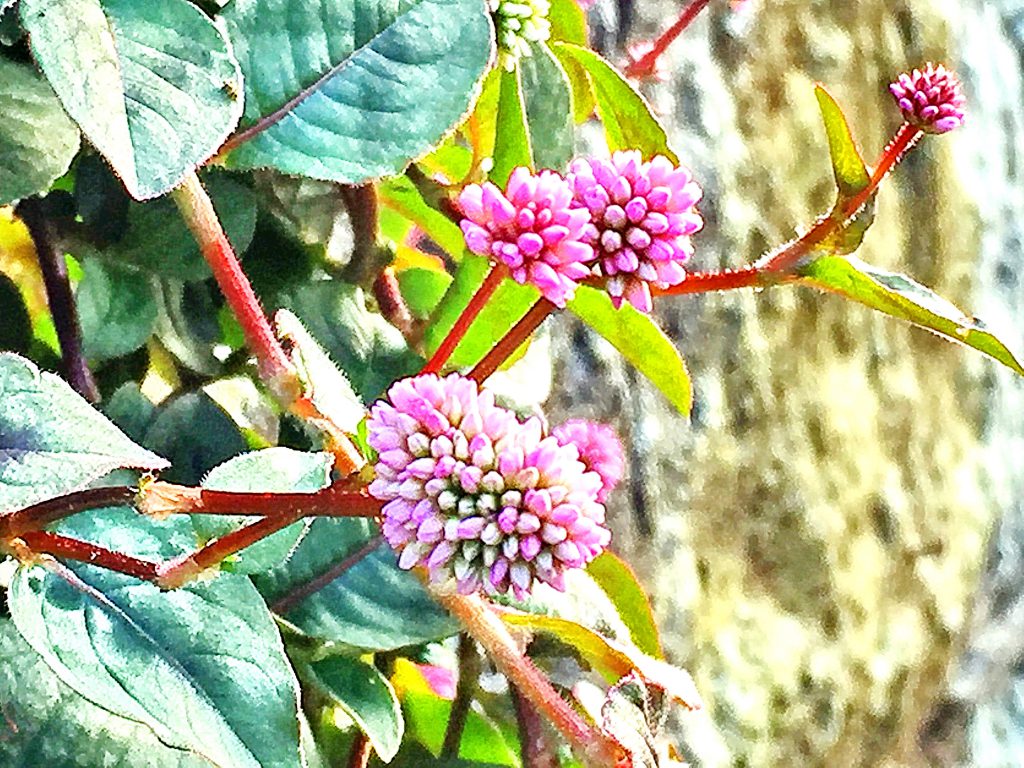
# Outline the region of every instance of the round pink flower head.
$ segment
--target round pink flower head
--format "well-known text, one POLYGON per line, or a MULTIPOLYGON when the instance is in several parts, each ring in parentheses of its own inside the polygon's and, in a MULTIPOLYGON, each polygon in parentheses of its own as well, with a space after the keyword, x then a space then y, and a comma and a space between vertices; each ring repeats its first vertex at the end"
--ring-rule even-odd
POLYGON ((562 445, 575 445, 580 455, 580 460, 588 470, 595 472, 600 476, 602 483, 597 499, 602 504, 606 501, 609 494, 622 481, 625 471, 625 460, 623 446, 613 428, 606 424, 580 419, 572 419, 552 428, 552 434, 562 445))
POLYGON ((639 151, 618 151, 609 159, 581 159, 572 164, 569 176, 577 205, 589 210, 592 222, 587 228, 587 239, 594 246, 597 269, 606 279, 606 287, 617 309, 625 299, 641 312, 650 312, 652 305, 650 284, 663 289, 678 284, 686 277, 683 264, 693 251, 690 235, 701 229, 704 222, 693 207, 703 193, 686 168, 674 166, 666 157, 659 155, 644 163, 639 151))
POLYGON ((579 280, 591 274, 587 264, 593 257, 593 249, 582 240, 589 217, 586 212, 572 207, 572 192, 564 178, 551 170, 534 175, 527 168, 519 167, 512 172, 504 193, 491 183, 468 185, 460 195, 458 204, 465 217, 460 223, 467 246, 474 253, 487 256, 508 267, 513 278, 521 284, 532 284, 549 300, 561 309, 573 296, 579 280))
POLYGON ((889 87, 906 121, 924 131, 932 133, 945 133, 961 126, 965 117, 965 102, 961 84, 955 73, 941 65, 935 66, 929 62, 923 71, 916 69, 911 73, 903 73, 889 87))
POLYGON ((481 588, 491 594, 511 591, 522 600, 537 580, 563 590, 565 569, 584 566, 605 548, 611 536, 604 524, 605 508, 596 500, 603 484, 600 475, 585 468, 575 447, 544 436, 538 419, 520 422, 514 413, 494 404, 493 395, 457 373, 440 378, 429 373, 397 382, 388 392, 388 401, 374 404, 368 422, 368 442, 378 453, 375 479, 368 488, 371 495, 383 501, 383 535, 400 554, 399 568, 426 567, 433 582, 455 578, 459 591, 468 594, 481 588))

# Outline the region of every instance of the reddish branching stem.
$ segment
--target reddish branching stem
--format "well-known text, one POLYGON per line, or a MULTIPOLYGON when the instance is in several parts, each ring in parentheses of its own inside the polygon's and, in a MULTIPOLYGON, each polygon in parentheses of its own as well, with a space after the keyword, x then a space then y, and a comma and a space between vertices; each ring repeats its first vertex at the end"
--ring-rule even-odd
POLYGON ((309 581, 299 585, 276 600, 271 605, 271 610, 280 615, 285 615, 298 604, 318 591, 337 579, 368 556, 384 542, 383 537, 378 536, 369 540, 357 550, 309 581))
POLYGON ((373 284, 373 293, 381 313, 384 318, 401 332, 403 336, 411 345, 417 342, 418 329, 411 312, 402 295, 398 280, 392 267, 386 267, 376 277, 373 284))
POLYGON ((480 312, 490 299, 508 273, 508 269, 503 265, 495 265, 490 270, 484 280, 437 349, 420 373, 439 373, 465 335, 480 312))
POLYGON ((333 517, 378 517, 382 503, 369 495, 366 489, 343 483, 338 483, 318 491, 309 493, 237 492, 212 490, 155 481, 144 485, 139 494, 139 508, 143 513, 159 518, 172 514, 244 515, 276 518, 283 517, 297 518, 314 516, 333 517))
POLYGON ((623 72, 627 77, 636 78, 650 76, 654 71, 658 59, 675 40, 696 18, 703 9, 709 4, 710 0, 693 0, 681 13, 678 19, 655 40, 651 49, 640 58, 629 63, 623 72))
POLYGON ((546 299, 540 298, 528 311, 484 357, 469 373, 469 377, 481 384, 492 374, 512 355, 555 309, 555 305, 546 299))
POLYGON ((26 531, 17 541, 33 553, 44 553, 56 557, 90 564, 150 581, 156 580, 158 564, 113 551, 92 543, 45 531, 26 531))
POLYGON ((560 764, 556 753, 546 736, 542 719, 537 711, 515 686, 510 686, 510 693, 515 711, 519 734, 521 754, 524 768, 557 768, 560 764))
POLYGON ((115 486, 86 489, 46 500, 6 515, 0 515, 0 540, 16 538, 22 536, 29 531, 40 530, 53 523, 82 511, 108 507, 132 505, 138 492, 138 488, 127 486, 115 486))

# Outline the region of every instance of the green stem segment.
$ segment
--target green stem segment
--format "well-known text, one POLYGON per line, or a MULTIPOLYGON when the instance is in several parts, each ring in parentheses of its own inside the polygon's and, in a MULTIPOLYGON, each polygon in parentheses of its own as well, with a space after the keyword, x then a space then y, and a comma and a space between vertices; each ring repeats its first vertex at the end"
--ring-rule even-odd
POLYGON ((477 316, 484 307, 508 273, 508 268, 500 264, 492 267, 479 288, 469 302, 435 352, 420 373, 439 373, 460 342, 465 336, 477 316))

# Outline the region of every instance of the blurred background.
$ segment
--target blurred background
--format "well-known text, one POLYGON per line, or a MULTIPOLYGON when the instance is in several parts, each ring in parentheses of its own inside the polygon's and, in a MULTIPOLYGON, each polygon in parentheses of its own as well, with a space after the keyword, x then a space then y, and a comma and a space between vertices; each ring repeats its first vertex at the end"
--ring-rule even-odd
MULTIPOLYGON (((705 766, 1020 766, 1024 756, 1024 382, 991 360, 861 307, 805 288, 662 299, 655 310, 687 359, 696 390, 692 422, 687 424, 601 340, 565 316, 552 336, 556 370, 549 408, 552 419, 586 415, 616 422, 631 450, 629 487, 612 502, 618 547, 652 590, 667 652, 693 674, 706 701, 706 712, 676 722, 694 764, 705 766)), ((860 258, 881 267, 910 274, 1019 343, 1022 308, 1022 213, 1024 1, 753 0, 733 5, 719 0, 673 45, 663 61, 667 80, 643 86, 679 153, 705 187, 706 230, 697 236, 696 267, 737 266, 786 241, 832 203, 833 183, 812 85, 821 81, 844 108, 866 160, 871 165, 901 121, 886 88, 899 72, 934 60, 959 70, 969 103, 968 125, 948 136, 927 138, 884 186, 860 258)), ((610 59, 622 63, 626 44, 654 37, 678 16, 681 0, 598 0, 589 12, 594 39, 610 59)))

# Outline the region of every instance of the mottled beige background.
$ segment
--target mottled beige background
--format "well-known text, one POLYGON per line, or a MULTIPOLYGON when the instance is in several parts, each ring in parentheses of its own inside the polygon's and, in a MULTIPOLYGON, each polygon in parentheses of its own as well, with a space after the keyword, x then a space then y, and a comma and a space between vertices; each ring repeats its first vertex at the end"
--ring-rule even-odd
MULTIPOLYGON (((982 765, 967 743, 974 710, 957 689, 961 656, 985 610, 975 609, 992 526, 1020 501, 1013 491, 1021 485, 1020 417, 1009 412, 1010 427, 995 426, 1007 404, 1021 403, 1021 383, 981 356, 853 304, 803 288, 662 299, 657 314, 687 359, 696 391, 692 423, 682 419, 605 344, 564 317, 553 337, 558 363, 551 418, 584 414, 614 421, 631 446, 631 484, 612 504, 617 545, 652 590, 666 648, 693 673, 708 705, 705 717, 681 718, 693 759, 701 765, 796 766, 982 765)), ((721 1, 670 50, 670 81, 646 88, 676 147, 705 185, 707 229, 698 239, 698 266, 740 265, 787 239, 832 203, 833 186, 812 84, 820 80, 844 107, 870 165, 900 121, 885 86, 898 71, 932 59, 962 66, 972 103, 989 87, 1006 112, 973 112, 971 124, 955 135, 927 140, 880 192, 877 218, 858 256, 869 262, 909 274, 1019 339, 1012 319, 1018 311, 1019 241, 1006 243, 1006 220, 990 196, 1014 194, 1017 169, 1009 152, 1019 139, 1019 50, 1003 22, 1015 3, 891 2, 880 0, 752 0, 737 14, 721 1), (1005 48, 1011 72, 994 65, 1005 48)), ((637 1, 628 39, 651 37, 683 4, 637 1)), ((621 27, 624 9, 608 2, 591 11, 596 31, 621 27)))

